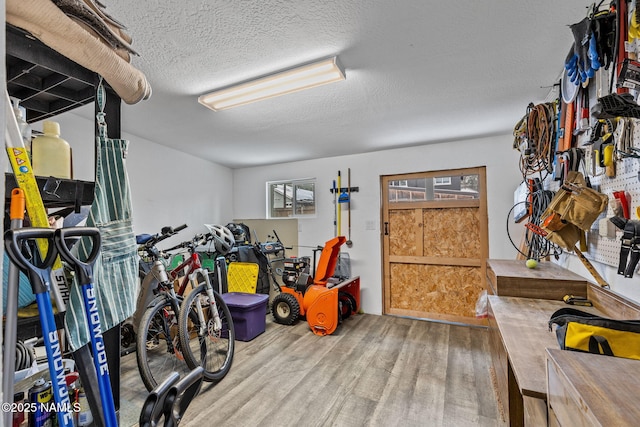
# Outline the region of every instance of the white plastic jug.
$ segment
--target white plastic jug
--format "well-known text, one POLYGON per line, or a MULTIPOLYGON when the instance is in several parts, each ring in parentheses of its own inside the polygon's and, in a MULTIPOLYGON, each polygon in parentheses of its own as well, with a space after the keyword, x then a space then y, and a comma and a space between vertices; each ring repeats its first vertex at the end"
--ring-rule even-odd
POLYGON ((72 179, 71 153, 71 149, 68 143, 63 139, 59 137, 60 133, 60 127, 57 122, 49 121, 43 121, 43 134, 34 138, 32 142, 32 165, 35 176, 50 176, 58 178, 72 179))

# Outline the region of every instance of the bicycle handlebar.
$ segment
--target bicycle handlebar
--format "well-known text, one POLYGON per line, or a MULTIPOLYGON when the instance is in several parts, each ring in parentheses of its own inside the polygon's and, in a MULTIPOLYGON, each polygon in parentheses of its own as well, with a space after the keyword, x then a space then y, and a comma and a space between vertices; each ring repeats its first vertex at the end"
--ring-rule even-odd
POLYGON ((161 232, 154 235, 148 240, 139 246, 139 250, 147 252, 150 256, 154 257, 158 257, 163 256, 155 246, 160 242, 174 235, 188 227, 187 224, 183 224, 174 228, 170 226, 166 226, 161 229, 161 232))
POLYGON ((186 223, 175 228, 168 226, 162 228, 161 233, 156 234, 150 239, 144 243, 144 246, 149 247, 154 246, 158 243, 170 237, 187 228, 186 223))
POLYGON ((210 233, 205 234, 198 234, 194 236, 191 240, 182 242, 172 247, 164 250, 169 251, 176 250, 182 248, 187 248, 192 249, 205 243, 212 237, 210 233))

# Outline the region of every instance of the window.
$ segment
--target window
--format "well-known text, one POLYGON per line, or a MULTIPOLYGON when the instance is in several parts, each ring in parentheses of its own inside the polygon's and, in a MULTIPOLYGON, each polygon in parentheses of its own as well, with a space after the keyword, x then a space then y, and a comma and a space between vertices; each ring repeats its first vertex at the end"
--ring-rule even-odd
POLYGON ((452 181, 451 182, 451 177, 435 177, 434 180, 434 185, 451 185, 452 181))
POLYGON ((455 175, 439 176, 434 173, 425 173, 432 176, 424 178, 416 178, 404 180, 390 180, 388 186, 388 195, 390 203, 400 203, 445 200, 458 200, 479 199, 478 180, 478 174, 464 175, 455 175))
POLYGON ((315 179, 301 179, 298 180, 267 182, 267 199, 268 203, 267 210, 267 218, 277 218, 298 217, 311 216, 316 214, 315 203, 315 179))

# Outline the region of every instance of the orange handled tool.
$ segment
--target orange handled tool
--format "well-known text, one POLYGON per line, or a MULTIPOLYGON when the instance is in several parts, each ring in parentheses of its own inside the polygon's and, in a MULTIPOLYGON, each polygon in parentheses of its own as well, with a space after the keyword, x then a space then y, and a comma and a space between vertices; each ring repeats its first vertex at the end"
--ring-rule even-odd
POLYGON ((24 220, 24 214, 26 205, 26 201, 24 191, 19 188, 14 188, 11 193, 10 214, 10 220, 24 220))

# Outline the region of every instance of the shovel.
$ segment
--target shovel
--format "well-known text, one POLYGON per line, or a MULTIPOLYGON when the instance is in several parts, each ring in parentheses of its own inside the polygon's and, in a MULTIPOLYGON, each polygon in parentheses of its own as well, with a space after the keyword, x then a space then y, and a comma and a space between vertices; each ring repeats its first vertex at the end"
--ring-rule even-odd
POLYGON ((57 251, 53 241, 54 230, 49 228, 24 228, 20 229, 10 229, 5 234, 5 245, 9 259, 27 273, 37 302, 48 363, 54 397, 54 401, 60 410, 57 414, 59 426, 73 427, 73 416, 70 410, 71 404, 66 384, 62 356, 62 349, 58 337, 51 299, 49 292, 51 285, 51 270, 57 256, 57 251), (43 261, 37 262, 32 262, 25 257, 21 250, 26 241, 34 241, 37 239, 44 239, 48 241, 48 249, 43 261))
POLYGON ((104 417, 105 427, 114 427, 118 426, 110 379, 105 346, 102 334, 99 315, 93 283, 93 268, 100 251, 101 239, 99 229, 91 227, 69 227, 55 230, 55 244, 63 260, 72 265, 81 288, 85 312, 88 322, 90 338, 104 417), (91 242, 91 250, 86 261, 82 261, 72 254, 66 243, 66 239, 73 237, 87 237, 91 242))

